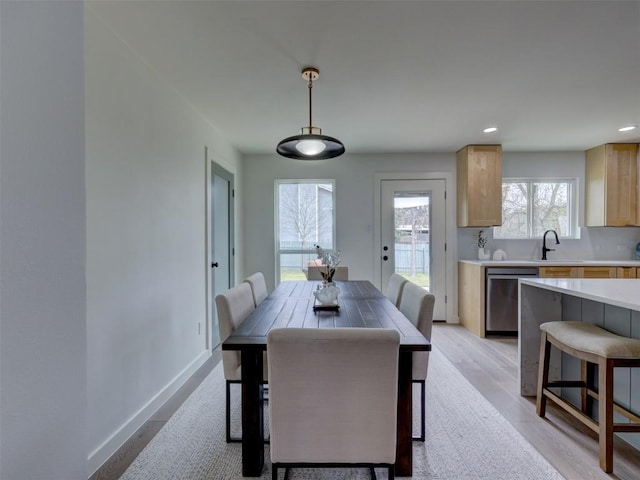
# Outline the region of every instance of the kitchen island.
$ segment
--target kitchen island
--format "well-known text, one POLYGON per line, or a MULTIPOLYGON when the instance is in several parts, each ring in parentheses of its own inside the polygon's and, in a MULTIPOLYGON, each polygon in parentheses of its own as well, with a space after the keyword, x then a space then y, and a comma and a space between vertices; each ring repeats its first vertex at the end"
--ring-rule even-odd
MULTIPOLYGON (((539 325, 545 322, 563 320, 583 321, 595 324, 612 332, 627 337, 640 338, 640 281, 631 279, 571 279, 534 278, 519 280, 519 324, 518 353, 520 361, 520 375, 521 395, 531 396, 536 394, 540 334, 539 325)), ((636 387, 640 394, 640 372, 637 372, 636 387)))
MULTIPOLYGON (((519 279, 519 331, 518 344, 520 393, 524 396, 535 396, 537 384, 538 362, 540 343, 540 332, 539 325, 546 322, 566 320, 588 322, 625 337, 640 338, 640 281, 632 279, 598 279, 570 278, 560 279, 550 278, 542 279, 519 279)), ((615 371, 614 400, 640 416, 640 369, 620 368, 615 371)), ((580 362, 574 358, 554 350, 551 362, 551 378, 580 379, 580 362)), ((580 400, 578 388, 561 393, 577 405, 580 400)), ((640 449, 640 440, 637 435, 622 435, 631 443, 640 449)))

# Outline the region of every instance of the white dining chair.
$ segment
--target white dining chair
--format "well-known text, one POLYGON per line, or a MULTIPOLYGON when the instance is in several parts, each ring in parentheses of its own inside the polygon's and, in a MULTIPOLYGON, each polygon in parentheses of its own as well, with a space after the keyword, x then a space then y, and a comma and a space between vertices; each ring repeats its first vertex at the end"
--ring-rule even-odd
POLYGON ((403 289, 408 280, 404 277, 396 273, 392 273, 389 279, 385 292, 385 296, 397 307, 399 306, 403 289))
POLYGON ((268 296, 268 291, 266 283, 265 278, 262 272, 256 272, 245 279, 244 282, 246 282, 250 285, 252 292, 255 308, 268 296))
MULTIPOLYGON (((220 294, 215 297, 219 329, 219 334, 221 343, 256 309, 250 283, 244 282, 220 294)), ((242 438, 231 438, 231 411, 230 407, 231 383, 241 383, 241 355, 239 351, 232 351, 222 350, 222 357, 223 368, 226 386, 226 442, 240 442, 242 438)), ((263 380, 267 380, 267 362, 266 351, 263 360, 263 380)))
MULTIPOLYGON (((326 271, 326 266, 309 266, 307 274, 308 280, 323 280, 322 273, 326 271)), ((348 266, 344 266, 338 265, 335 272, 333 279, 335 281, 348 281, 349 279, 348 266)))
MULTIPOLYGON (((433 321, 433 313, 435 301, 435 296, 423 288, 412 282, 407 282, 402 290, 402 294, 398 308, 414 325, 424 336, 427 340, 431 341, 431 336, 433 321)), ((425 396, 426 380, 428 368, 429 352, 413 352, 412 357, 412 382, 420 384, 421 388, 421 435, 412 439, 425 442, 425 426, 426 422, 425 407, 425 396)))
POLYGON ((278 469, 285 468, 285 479, 290 467, 368 467, 375 479, 375 467, 385 467, 388 471, 389 479, 393 479, 396 454, 396 439, 399 335, 397 331, 390 329, 360 328, 331 328, 323 329, 282 328, 270 330, 267 339, 270 390, 269 413, 271 442, 272 478, 278 479, 278 469))

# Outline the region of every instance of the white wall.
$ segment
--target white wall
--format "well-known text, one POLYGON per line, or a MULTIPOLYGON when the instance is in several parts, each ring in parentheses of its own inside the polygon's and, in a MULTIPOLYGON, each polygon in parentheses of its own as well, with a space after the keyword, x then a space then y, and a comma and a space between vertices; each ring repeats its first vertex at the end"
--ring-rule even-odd
POLYGON ((0 126, 0 393, 0 479, 5 480, 74 480, 87 478, 86 447, 86 422, 85 225, 83 32, 83 2, 11 2, 3 0, 0 4, 0 126))
MULTIPOLYGON (((349 267, 349 274, 352 279, 373 279, 374 273, 374 191, 374 177, 375 173, 430 172, 455 172, 455 152, 440 154, 436 153, 422 154, 346 154, 338 158, 314 162, 297 161, 274 155, 263 156, 257 155, 246 156, 243 161, 244 183, 244 223, 245 241, 243 245, 245 260, 245 275, 258 270, 264 272, 271 289, 275 285, 274 249, 274 183, 276 179, 336 179, 336 247, 342 251, 342 262, 349 267)), ((450 199, 456 195, 449 195, 450 199)))
MULTIPOLYGON (((557 250, 548 254, 549 259, 585 259, 628 260, 634 258, 636 243, 640 242, 640 228, 636 227, 615 228, 609 227, 580 227, 580 239, 568 240, 561 240, 561 244, 553 247, 557 250)), ((517 178, 522 177, 559 177, 578 178, 579 186, 579 208, 578 221, 581 226, 584 222, 584 152, 558 152, 524 153, 503 152, 503 177, 517 178)), ((540 259, 542 240, 493 240, 492 229, 485 229, 489 238, 487 246, 492 252, 499 248, 505 250, 510 259, 540 259)), ((474 228, 458 228, 458 258, 477 259, 477 247, 473 235, 480 229, 474 228)))
POLYGON ((89 468, 94 472, 207 357, 205 328, 206 304, 205 279, 205 146, 209 146, 210 156, 240 178, 238 155, 196 111, 142 59, 122 43, 87 4, 85 19, 86 130, 87 240, 87 378, 89 468))

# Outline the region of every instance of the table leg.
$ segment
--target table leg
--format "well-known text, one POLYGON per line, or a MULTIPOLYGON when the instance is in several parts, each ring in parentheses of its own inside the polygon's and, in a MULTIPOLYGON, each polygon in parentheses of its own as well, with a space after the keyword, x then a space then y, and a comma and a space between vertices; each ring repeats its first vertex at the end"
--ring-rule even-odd
POLYGON ((408 351, 401 351, 399 355, 398 386, 397 435, 396 465, 395 470, 396 476, 412 476, 412 367, 412 352, 408 351))
POLYGON ((243 476, 250 477, 261 477, 264 461, 264 447, 263 442, 264 434, 263 411, 263 386, 262 382, 263 366, 263 351, 256 349, 243 349, 241 354, 242 388, 242 468, 243 476))

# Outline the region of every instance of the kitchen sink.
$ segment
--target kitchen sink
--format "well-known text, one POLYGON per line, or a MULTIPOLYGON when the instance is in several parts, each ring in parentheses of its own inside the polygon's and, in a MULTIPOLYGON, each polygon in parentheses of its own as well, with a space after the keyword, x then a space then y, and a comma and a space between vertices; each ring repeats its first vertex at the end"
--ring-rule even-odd
POLYGON ((540 260, 539 263, 540 265, 551 264, 566 264, 583 263, 586 261, 584 260, 540 260))

